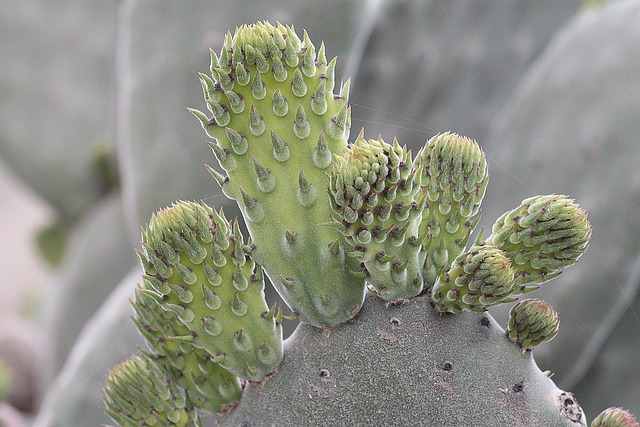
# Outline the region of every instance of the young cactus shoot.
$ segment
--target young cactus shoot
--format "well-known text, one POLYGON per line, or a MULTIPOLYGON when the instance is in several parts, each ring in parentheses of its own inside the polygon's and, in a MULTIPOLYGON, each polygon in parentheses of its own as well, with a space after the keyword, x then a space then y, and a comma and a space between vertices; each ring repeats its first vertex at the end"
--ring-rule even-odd
MULTIPOLYGON (((133 303, 134 321, 149 347, 110 372, 105 389, 106 412, 120 425, 198 425, 201 414, 217 414, 220 424, 261 425, 253 411, 283 423, 300 415, 313 425, 315 414, 324 414, 323 399, 339 396, 349 387, 349 396, 361 396, 322 421, 337 425, 356 416, 364 423, 374 422, 372 402, 392 402, 405 386, 388 379, 377 385, 378 360, 390 365, 411 356, 426 364, 412 390, 452 404, 439 412, 430 402, 421 402, 424 413, 398 415, 406 424, 451 425, 459 420, 482 420, 481 411, 495 412, 499 423, 526 425, 585 425, 584 415, 570 393, 563 392, 529 360, 533 346, 552 339, 558 331, 558 313, 539 299, 526 299, 513 307, 506 333, 484 312, 492 306, 516 301, 519 295, 534 290, 577 261, 587 248, 592 231, 585 212, 570 198, 560 195, 533 196, 499 218, 485 241, 481 234, 467 247, 480 217, 480 206, 489 180, 486 158, 477 142, 449 131, 432 137, 414 156, 399 140, 366 139, 364 129, 350 142, 349 81, 336 87, 336 58, 328 61, 325 44, 315 45, 305 31, 300 37, 291 26, 261 22, 228 32, 220 52, 211 51, 211 68, 199 76, 208 113, 189 108, 211 139, 209 145, 219 166, 206 168, 229 198, 237 202, 250 235, 246 241, 238 222, 202 202, 180 201, 155 213, 142 232, 142 247, 138 254, 144 273, 133 303), (286 342, 282 342, 282 308, 267 303, 264 292, 265 274, 302 325, 286 342), (464 399, 467 383, 482 384, 482 396, 489 396, 479 407, 476 398, 464 399), (487 383, 515 367, 518 380, 503 387, 487 383), (489 360, 478 358, 474 346, 481 345, 489 360), (457 356, 480 366, 455 362, 457 356), (367 366, 365 379, 354 373, 367 366)), ((632 426, 632 416, 617 407, 600 414, 591 426, 632 426)), ((414 363, 402 363, 393 378, 418 378, 414 363)))
POLYGON ((617 407, 613 407, 604 410, 595 418, 591 424, 591 427, 640 427, 640 425, 632 414, 622 408, 617 407))

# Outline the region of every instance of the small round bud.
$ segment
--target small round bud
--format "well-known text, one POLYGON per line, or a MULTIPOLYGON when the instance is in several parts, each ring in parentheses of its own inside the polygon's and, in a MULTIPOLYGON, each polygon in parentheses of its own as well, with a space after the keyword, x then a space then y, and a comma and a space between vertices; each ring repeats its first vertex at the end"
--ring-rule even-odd
POLYGON ((529 349, 554 338, 558 331, 559 325, 558 313, 551 307, 539 299, 526 299, 515 305, 510 311, 510 320, 506 332, 510 340, 514 342, 523 349, 529 349))
POLYGON ((475 246, 457 257, 449 270, 442 273, 434 285, 432 292, 432 297, 437 310, 443 312, 459 313, 463 310, 467 310, 480 312, 486 311, 488 307, 511 300, 509 298, 514 286, 514 273, 510 261, 499 248, 488 246, 475 246))

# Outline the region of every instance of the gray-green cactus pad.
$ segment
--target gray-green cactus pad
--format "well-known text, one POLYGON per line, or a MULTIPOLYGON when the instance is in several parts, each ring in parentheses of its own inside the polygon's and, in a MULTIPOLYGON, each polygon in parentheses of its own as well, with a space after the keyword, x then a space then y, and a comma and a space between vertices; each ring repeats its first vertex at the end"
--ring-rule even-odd
POLYGON ((370 297, 356 319, 336 329, 318 329, 303 324, 285 343, 285 358, 279 369, 262 383, 249 384, 237 408, 221 421, 221 425, 265 426, 278 425, 355 425, 504 426, 586 426, 582 412, 571 393, 562 392, 536 365, 529 351, 524 353, 505 337, 503 329, 486 313, 465 313, 458 315, 439 315, 431 307, 426 298, 418 298, 410 304, 386 307, 385 303, 370 297))

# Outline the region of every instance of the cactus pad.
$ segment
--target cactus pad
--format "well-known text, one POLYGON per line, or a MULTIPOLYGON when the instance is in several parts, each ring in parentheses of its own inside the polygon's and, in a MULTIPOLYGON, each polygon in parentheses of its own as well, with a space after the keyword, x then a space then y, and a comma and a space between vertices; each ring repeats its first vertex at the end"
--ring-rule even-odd
POLYGON ((519 207, 503 214, 496 222, 486 243, 501 248, 512 261, 516 274, 516 284, 521 294, 538 288, 540 283, 548 281, 561 273, 561 269, 574 264, 587 248, 591 233, 591 228, 586 213, 570 199, 561 195, 548 195, 546 196, 535 196, 524 200, 519 207))
POLYGON ((452 133, 445 133, 432 137, 415 158, 416 165, 421 165, 420 184, 425 190, 427 195, 418 235, 425 240, 425 246, 423 275, 426 286, 432 286, 439 275, 450 266, 454 259, 464 250, 469 238, 479 219, 479 208, 485 193, 488 180, 488 170, 485 156, 477 143, 471 139, 452 133))
POLYGON ((134 355, 117 366, 108 374, 104 388, 105 396, 106 413, 121 426, 163 426, 180 427, 195 426, 197 421, 197 415, 187 404, 173 380, 165 377, 161 369, 150 359, 143 355, 134 355))
POLYGON ((253 381, 260 380, 280 363, 282 356, 282 334, 279 320, 280 310, 269 309, 264 298, 264 281, 261 268, 256 266, 249 255, 249 247, 244 244, 237 222, 229 223, 221 212, 217 212, 203 203, 180 202, 155 214, 142 234, 143 251, 139 254, 145 273, 143 288, 162 301, 162 308, 171 312, 188 328, 190 334, 173 338, 183 340, 207 351, 215 361, 238 377, 253 381))
POLYGON ((421 267, 418 258, 421 245, 417 237, 417 230, 424 204, 424 197, 415 197, 419 187, 415 182, 416 172, 413 168, 410 153, 396 141, 391 145, 381 140, 366 140, 362 132, 355 143, 349 147, 343 156, 337 156, 331 172, 329 190, 333 221, 332 225, 344 234, 351 248, 350 254, 364 265, 365 275, 378 296, 386 300, 394 300, 416 296, 422 289, 421 267))
POLYGON ((347 261, 338 230, 318 225, 330 219, 326 173, 333 157, 346 148, 350 127, 350 108, 348 104, 349 81, 334 95, 336 59, 327 62, 324 44, 316 50, 307 33, 300 40, 293 28, 264 22, 238 28, 233 36, 228 32, 220 53, 211 52, 211 77, 200 74, 204 95, 211 117, 197 110, 191 110, 210 137, 216 140, 211 146, 225 174, 209 168, 227 196, 237 201, 249 228, 255 246, 253 257, 263 266, 280 295, 302 320, 316 326, 334 325, 352 318, 361 308, 365 289, 363 276, 351 273, 359 264, 347 261))

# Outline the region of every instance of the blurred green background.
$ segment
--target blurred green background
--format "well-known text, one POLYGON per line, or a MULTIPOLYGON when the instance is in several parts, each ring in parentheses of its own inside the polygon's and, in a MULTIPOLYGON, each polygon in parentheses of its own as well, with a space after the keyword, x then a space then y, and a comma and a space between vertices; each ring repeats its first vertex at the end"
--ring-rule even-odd
MULTIPOLYGON (((0 17, 0 227, 0 270, 4 272, 0 288, 0 426, 84 426, 110 422, 100 411, 102 376, 141 343, 129 318, 128 300, 139 275, 135 253, 141 228, 152 212, 178 199, 204 199, 208 204, 232 208, 202 164, 215 164, 198 123, 185 108, 203 106, 197 71, 208 71, 209 47, 219 50, 224 34, 238 25, 265 19, 294 25, 300 33, 305 28, 315 42, 325 41, 328 57, 338 56, 337 79, 351 78, 352 137, 364 126, 367 137, 397 138, 415 151, 432 135, 449 129, 476 139, 487 153, 491 177, 483 208, 483 224, 488 228, 499 215, 535 193, 565 193, 575 198, 589 213, 594 229, 591 247, 578 264, 536 293, 560 311, 561 326, 558 338, 534 351, 540 368, 552 370, 558 386, 574 392, 590 419, 607 406, 620 405, 640 416, 640 297, 640 57, 640 1, 522 0, 283 0, 275 1, 135 0, 34 0, 2 2, 0 17)), ((509 306, 490 311, 504 325, 509 306)))

